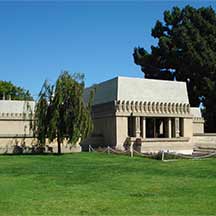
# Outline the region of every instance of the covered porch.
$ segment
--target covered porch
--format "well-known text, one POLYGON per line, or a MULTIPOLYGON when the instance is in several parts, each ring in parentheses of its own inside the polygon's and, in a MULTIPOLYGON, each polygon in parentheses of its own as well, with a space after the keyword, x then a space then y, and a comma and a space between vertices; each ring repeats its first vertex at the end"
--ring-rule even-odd
POLYGON ((184 136, 184 117, 154 117, 132 116, 128 116, 128 134, 127 143, 129 146, 133 145, 133 148, 138 151, 145 152, 150 152, 154 153, 162 150, 167 151, 183 152, 186 154, 191 154, 193 149, 189 142, 190 138, 184 136))
POLYGON ((151 117, 129 116, 128 119, 128 137, 133 137, 146 139, 151 138, 175 138, 184 137, 184 120, 183 118, 175 117, 151 117))

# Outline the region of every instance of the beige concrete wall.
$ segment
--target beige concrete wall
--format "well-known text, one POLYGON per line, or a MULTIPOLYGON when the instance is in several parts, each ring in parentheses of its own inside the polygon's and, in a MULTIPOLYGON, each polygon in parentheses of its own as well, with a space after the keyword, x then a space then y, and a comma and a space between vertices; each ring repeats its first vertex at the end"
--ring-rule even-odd
POLYGON ((197 122, 193 122, 193 134, 200 134, 204 133, 204 123, 197 122))
POLYGON ((111 116, 109 117, 97 118, 93 120, 94 124, 94 130, 92 134, 93 137, 88 138, 83 142, 85 146, 87 144, 94 145, 93 141, 97 143, 96 144, 97 146, 98 142, 103 140, 99 137, 103 135, 103 139, 104 143, 100 143, 107 146, 116 146, 116 148, 121 149, 122 149, 127 137, 127 117, 119 117, 111 116), (96 137, 95 139, 91 139, 95 136, 96 137))
POLYGON ((116 126, 115 117, 106 117, 102 118, 98 118, 93 120, 94 125, 94 129, 93 134, 97 136, 98 135, 102 135, 104 138, 104 145, 110 146, 114 146, 116 143, 116 126))
MULTIPOLYGON (((27 148, 26 149, 30 148, 34 145, 36 144, 36 140, 32 138, 32 133, 30 130, 30 121, 22 119, 23 118, 11 118, 9 119, 0 119, 0 154, 9 153, 13 153, 14 149, 16 145, 20 146, 24 144, 27 148), (25 136, 25 138, 21 137, 25 136)), ((76 145, 72 145, 64 143, 62 146, 62 151, 63 153, 72 152, 79 152, 81 151, 81 147, 77 144, 76 145)), ((49 143, 47 141, 47 149, 51 150, 52 148, 53 153, 57 152, 57 142, 49 143)))
MULTIPOLYGON (((28 147, 30 148, 38 142, 33 138, 0 138, 0 154, 11 153, 13 153, 14 148, 16 145, 21 146, 25 145, 23 146, 27 147, 26 150, 26 154, 28 151, 28 147)), ((80 152, 81 150, 81 148, 79 144, 78 143, 74 145, 63 143, 62 146, 62 153, 76 152, 80 152)), ((50 152, 57 153, 57 142, 53 142, 51 143, 47 142, 46 147, 46 152, 50 152)))
POLYGON ((179 141, 174 139, 173 141, 171 140, 166 140, 156 141, 158 140, 153 141, 143 142, 141 146, 141 152, 146 153, 146 152, 151 153, 156 153, 163 150, 163 151, 168 152, 166 151, 173 152, 187 154, 192 154, 194 146, 193 143, 190 142, 185 140, 179 141))
POLYGON ((0 123, 0 134, 6 135, 10 135, 19 134, 19 135, 24 134, 30 134, 30 128, 29 130, 30 125, 30 121, 18 120, 2 120, 1 118, 0 123))
POLYGON ((122 150, 124 149, 124 145, 128 136, 128 121, 127 117, 116 117, 116 148, 122 150))
POLYGON ((192 138, 192 141, 195 147, 206 148, 212 148, 216 149, 216 134, 204 134, 202 135, 193 136, 192 138))
POLYGON ((183 127, 183 137, 186 137, 191 138, 193 135, 193 125, 192 118, 184 118, 183 123, 184 124, 183 127))
POLYGON ((205 122, 203 118, 199 117, 194 117, 193 120, 193 134, 203 134, 204 132, 204 122, 205 122))

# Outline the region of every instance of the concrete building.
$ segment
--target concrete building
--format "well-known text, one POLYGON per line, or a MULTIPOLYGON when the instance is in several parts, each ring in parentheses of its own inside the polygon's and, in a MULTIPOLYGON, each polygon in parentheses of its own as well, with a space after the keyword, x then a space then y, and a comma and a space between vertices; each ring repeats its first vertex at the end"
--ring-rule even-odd
MULTIPOLYGON (((16 151, 16 147, 18 146, 23 148, 24 152, 31 152, 32 147, 36 145, 37 141, 33 136, 32 130, 30 128, 31 116, 34 112, 35 102, 33 101, 28 101, 6 100, 0 100, 0 154, 9 153, 13 153, 16 151)), ((82 148, 78 145, 73 146, 64 144, 62 146, 62 152, 80 152, 82 148)), ((47 142, 46 151, 57 152, 57 142, 49 143, 47 142)))
POLYGON ((86 101, 92 88, 95 90, 95 94, 93 106, 93 111, 94 131, 91 137, 85 141, 86 144, 99 143, 106 145, 112 146, 118 149, 122 150, 132 145, 142 152, 157 152, 161 150, 178 152, 191 154, 194 147, 193 139, 194 134, 204 134, 204 121, 199 108, 191 108, 189 102, 186 85, 184 82, 156 80, 139 78, 119 77, 104 82, 86 89, 84 97, 86 101))
MULTIPOLYGON (((86 139, 81 145, 111 146, 117 149, 123 150, 132 146, 137 150, 143 152, 157 152, 162 150, 167 151, 191 154, 196 145, 216 148, 216 134, 204 134, 204 119, 202 118, 200 109, 191 107, 190 106, 185 82, 153 80, 140 78, 116 77, 116 78, 106 81, 89 88, 85 89, 84 100, 88 99, 91 90, 95 91, 92 114, 94 125, 94 130, 91 136, 86 139)), ((35 102, 16 101, 8 100, 0 100, 0 153, 13 153, 16 146, 24 146, 27 152, 36 142, 30 129, 31 115, 34 111, 35 102)), ((78 152, 82 150, 79 145, 72 146, 72 145, 63 144, 62 149, 63 152, 78 152)), ((47 142, 47 151, 57 152, 57 142, 49 143, 47 142)))

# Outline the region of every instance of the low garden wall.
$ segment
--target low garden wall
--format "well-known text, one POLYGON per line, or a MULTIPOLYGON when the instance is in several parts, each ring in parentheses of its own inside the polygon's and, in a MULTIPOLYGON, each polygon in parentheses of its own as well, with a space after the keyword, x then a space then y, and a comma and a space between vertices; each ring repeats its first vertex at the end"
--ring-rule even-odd
MULTIPOLYGON (((40 151, 41 150, 36 147, 37 142, 36 139, 30 136, 0 136, 0 154, 12 154, 31 153, 35 153, 38 151, 40 151)), ((72 145, 63 143, 62 146, 61 151, 62 149, 62 153, 79 152, 81 151, 81 149, 80 145, 76 144, 77 145, 72 145)), ((45 151, 43 152, 50 153, 57 153, 57 142, 48 143, 47 141, 47 143, 45 146, 45 151)))
POLYGON ((146 152, 150 152, 155 153, 161 151, 169 152, 173 152, 185 154, 192 154, 193 150, 193 145, 189 140, 188 138, 174 138, 168 139, 162 138, 164 139, 157 138, 159 139, 146 139, 146 140, 142 142, 141 148, 141 152, 146 153, 146 152))
POLYGON ((212 149, 216 149, 216 133, 205 133, 203 134, 194 134, 192 138, 192 142, 193 142, 195 147, 198 148, 204 148, 208 149, 208 148, 212 149))

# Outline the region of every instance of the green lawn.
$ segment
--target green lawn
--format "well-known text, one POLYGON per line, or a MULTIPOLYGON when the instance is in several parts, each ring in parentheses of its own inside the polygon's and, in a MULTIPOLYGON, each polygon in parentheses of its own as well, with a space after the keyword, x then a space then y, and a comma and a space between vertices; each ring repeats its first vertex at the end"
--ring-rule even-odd
POLYGON ((42 156, 0 156, 0 215, 89 215, 216 215, 216 159, 196 160, 182 160, 170 162, 165 162, 141 158, 137 157, 131 158, 124 156, 109 155, 96 153, 78 153, 59 156, 46 155, 42 156))

